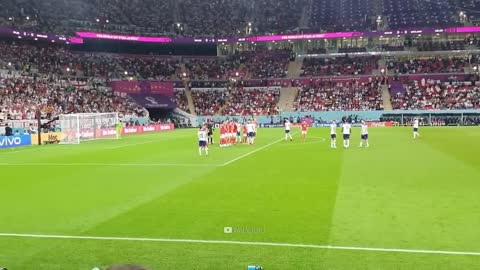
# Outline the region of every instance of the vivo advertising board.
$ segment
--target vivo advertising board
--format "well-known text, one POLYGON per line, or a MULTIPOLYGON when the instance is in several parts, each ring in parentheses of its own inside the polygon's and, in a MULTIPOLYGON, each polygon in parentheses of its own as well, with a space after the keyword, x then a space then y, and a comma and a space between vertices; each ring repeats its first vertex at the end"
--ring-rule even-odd
POLYGON ((19 135, 17 136, 0 136, 0 149, 5 148, 11 148, 15 147, 31 145, 31 136, 29 135, 19 135))

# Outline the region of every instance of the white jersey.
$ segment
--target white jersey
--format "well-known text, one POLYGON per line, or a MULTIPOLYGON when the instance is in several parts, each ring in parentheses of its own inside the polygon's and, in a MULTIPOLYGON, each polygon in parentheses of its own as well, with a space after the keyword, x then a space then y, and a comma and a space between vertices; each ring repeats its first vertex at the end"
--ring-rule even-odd
POLYGON ((198 137, 199 141, 207 141, 207 132, 202 130, 201 130, 199 131, 198 132, 198 137))
POLYGON ((255 125, 253 123, 249 123, 248 125, 247 123, 247 132, 249 133, 254 132, 255 128, 255 125))
POLYGON ((413 126, 415 128, 419 128, 419 122, 417 118, 415 121, 414 119, 413 126))
POLYGON ((368 133, 368 125, 366 124, 362 124, 361 127, 361 135, 367 135, 368 133))
POLYGON ((342 125, 343 129, 343 134, 348 135, 350 134, 351 126, 350 124, 346 123, 342 125))
POLYGON ((285 124, 285 130, 289 131, 291 128, 291 124, 288 120, 285 124))
POLYGON ((336 133, 336 131, 337 125, 332 123, 330 126, 330 133, 331 135, 335 135, 336 133))

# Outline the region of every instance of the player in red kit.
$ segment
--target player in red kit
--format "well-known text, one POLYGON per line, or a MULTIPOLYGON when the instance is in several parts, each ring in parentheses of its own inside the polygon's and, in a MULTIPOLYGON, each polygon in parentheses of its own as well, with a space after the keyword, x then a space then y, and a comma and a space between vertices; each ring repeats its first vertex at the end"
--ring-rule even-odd
POLYGON ((308 130, 309 125, 304 121, 303 123, 302 121, 301 128, 301 139, 302 141, 306 141, 306 137, 308 130))
POLYGON ((242 137, 242 143, 245 144, 247 143, 247 137, 248 133, 247 128, 247 124, 245 123, 243 124, 242 137))
POLYGON ((240 136, 238 123, 234 122, 233 123, 233 131, 234 135, 233 139, 234 143, 235 144, 239 142, 239 138, 240 136))
POLYGON ((225 129, 225 123, 222 123, 220 126, 220 147, 225 147, 226 145, 225 138, 226 134, 225 129))
POLYGON ((230 142, 233 146, 234 145, 236 141, 235 124, 233 120, 230 123, 230 131, 231 135, 230 142))

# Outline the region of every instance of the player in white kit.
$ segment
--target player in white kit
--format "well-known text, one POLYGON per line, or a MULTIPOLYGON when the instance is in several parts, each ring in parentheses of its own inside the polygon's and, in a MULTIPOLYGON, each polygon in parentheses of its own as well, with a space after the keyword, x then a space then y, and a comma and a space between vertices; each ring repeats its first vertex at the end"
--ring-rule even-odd
POLYGON ((291 142, 293 139, 291 133, 291 124, 289 120, 286 120, 285 125, 285 140, 286 142, 289 138, 291 142))
POLYGON ((208 137, 208 132, 205 126, 202 126, 198 132, 199 148, 199 155, 202 156, 202 150, 206 151, 205 152, 205 155, 208 156, 208 147, 207 143, 208 137))
POLYGON ((421 136, 420 135, 418 132, 419 126, 419 122, 418 118, 415 118, 413 122, 413 138, 416 139, 416 138, 421 136))
POLYGON ((250 121, 247 125, 247 142, 248 144, 253 145, 254 143, 255 127, 255 123, 254 125, 253 121, 250 121))
POLYGON ((343 140, 344 148, 349 148, 350 144, 350 137, 351 127, 350 123, 346 122, 342 125, 343 140))
POLYGON ((336 133, 337 125, 335 121, 331 121, 333 122, 330 124, 330 128, 331 144, 331 148, 336 148, 336 133))
POLYGON ((365 147, 369 147, 368 136, 368 126, 365 121, 362 121, 361 124, 361 137, 360 146, 358 147, 363 147, 363 143, 365 143, 365 147))

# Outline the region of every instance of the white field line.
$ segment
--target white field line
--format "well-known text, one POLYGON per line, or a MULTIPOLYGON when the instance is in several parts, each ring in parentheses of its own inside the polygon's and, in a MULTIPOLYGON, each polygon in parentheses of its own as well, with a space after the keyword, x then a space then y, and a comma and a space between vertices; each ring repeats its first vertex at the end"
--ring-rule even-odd
MULTIPOLYGON (((241 159, 251 155, 259 151, 285 140, 284 138, 277 140, 264 146, 251 151, 239 157, 233 159, 223 164, 222 166, 226 166, 235 162, 241 159)), ((292 135, 294 135, 293 133, 292 135)))
POLYGON ((203 167, 217 167, 224 166, 221 164, 204 164, 184 163, 186 164, 180 163, 0 163, 0 166, 102 166, 125 167, 182 167, 196 167, 194 166, 203 167))
POLYGON ((360 251, 379 252, 402 253, 427 254, 452 255, 475 256, 480 256, 480 252, 457 251, 437 250, 408 249, 394 248, 359 247, 347 246, 322 245, 306 244, 279 243, 267 242, 227 241, 229 240, 206 240, 184 239, 156 238, 119 237, 89 236, 57 235, 33 234, 1 233, 0 232, 0 237, 28 238, 47 239, 85 240, 116 241, 154 242, 179 243, 189 243, 212 244, 240 245, 253 246, 269 246, 278 247, 301 248, 314 249, 337 250, 360 251))
POLYGON ((119 146, 109 147, 105 149, 111 150, 123 148, 127 147, 136 146, 152 143, 159 142, 157 141, 146 141, 146 142, 131 144, 121 145, 119 146))
POLYGON ((6 149, 5 150, 0 152, 0 154, 4 153, 5 154, 10 154, 8 155, 15 153, 21 153, 33 151, 39 150, 42 148, 37 145, 33 146, 27 146, 20 148, 10 148, 10 150, 6 149))
POLYGON ((143 142, 136 143, 123 145, 119 145, 111 147, 105 148, 110 150, 123 148, 132 146, 136 146, 153 143, 161 142, 170 140, 175 139, 183 138, 188 137, 193 137, 188 135, 182 135, 184 136, 168 137, 161 137, 156 140, 152 140, 143 142))

